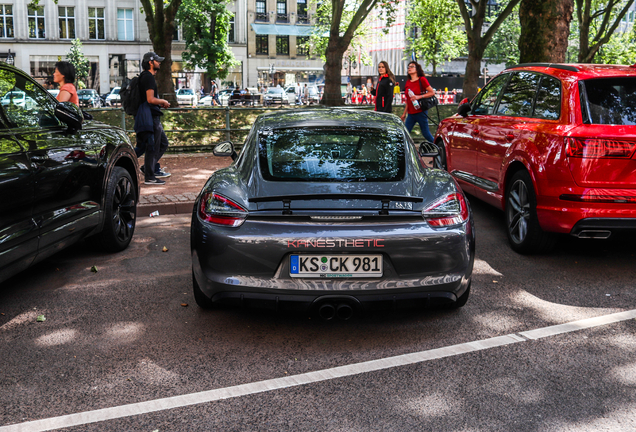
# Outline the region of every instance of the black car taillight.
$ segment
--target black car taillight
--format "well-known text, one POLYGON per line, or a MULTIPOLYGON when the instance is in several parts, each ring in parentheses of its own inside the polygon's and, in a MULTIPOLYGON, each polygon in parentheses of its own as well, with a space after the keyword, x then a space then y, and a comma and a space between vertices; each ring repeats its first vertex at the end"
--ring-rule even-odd
POLYGON ((231 227, 238 227, 243 224, 248 215, 248 211, 238 204, 223 196, 213 192, 208 192, 203 194, 198 212, 200 218, 211 223, 231 227))
POLYGON ((437 200, 421 211, 422 215, 431 227, 449 227, 458 225, 466 221, 469 215, 468 206, 462 193, 451 193, 437 200))
POLYGON ((633 155, 636 148, 636 142, 614 140, 610 139, 585 139, 579 138, 565 137, 565 148, 567 156, 571 157, 590 158, 629 158, 633 155))

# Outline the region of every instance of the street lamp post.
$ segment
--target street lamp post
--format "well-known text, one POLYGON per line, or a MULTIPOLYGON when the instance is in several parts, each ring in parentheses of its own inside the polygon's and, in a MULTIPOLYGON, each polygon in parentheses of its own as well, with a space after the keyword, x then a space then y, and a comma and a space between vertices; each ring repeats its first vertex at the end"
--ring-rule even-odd
POLYGON ((271 85, 274 86, 273 77, 276 72, 275 66, 273 63, 269 65, 269 70, 271 85))
POLYGON ((10 49, 9 48, 7 55, 6 63, 10 65, 14 65, 14 56, 12 54, 10 49))

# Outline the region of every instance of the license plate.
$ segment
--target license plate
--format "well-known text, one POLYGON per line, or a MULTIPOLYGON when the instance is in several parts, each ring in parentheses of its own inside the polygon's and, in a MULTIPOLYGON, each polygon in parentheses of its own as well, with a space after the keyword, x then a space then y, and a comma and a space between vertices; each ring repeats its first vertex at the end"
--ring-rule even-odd
POLYGON ((336 278, 359 277, 381 277, 383 273, 383 264, 382 255, 316 255, 302 254, 302 255, 290 255, 290 277, 315 278, 336 278))

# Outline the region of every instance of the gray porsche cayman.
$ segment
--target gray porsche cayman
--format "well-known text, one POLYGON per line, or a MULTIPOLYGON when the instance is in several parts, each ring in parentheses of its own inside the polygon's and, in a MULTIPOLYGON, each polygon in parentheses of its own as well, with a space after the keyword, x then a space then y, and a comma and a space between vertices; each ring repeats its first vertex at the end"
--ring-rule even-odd
MULTIPOLYGON (((238 157, 231 142, 219 143, 214 149, 216 156, 231 156, 235 163, 214 173, 204 186, 195 203, 191 228, 194 296, 199 306, 206 308, 219 304, 267 307, 278 310, 306 310, 314 308, 322 318, 348 318, 358 309, 421 307, 433 304, 447 304, 451 307, 463 307, 469 296, 474 256, 474 230, 469 203, 449 173, 424 166, 408 132, 396 116, 377 112, 336 109, 298 110, 259 116, 252 128, 238 157)), ((433 156, 426 147, 420 146, 420 156, 433 156)))

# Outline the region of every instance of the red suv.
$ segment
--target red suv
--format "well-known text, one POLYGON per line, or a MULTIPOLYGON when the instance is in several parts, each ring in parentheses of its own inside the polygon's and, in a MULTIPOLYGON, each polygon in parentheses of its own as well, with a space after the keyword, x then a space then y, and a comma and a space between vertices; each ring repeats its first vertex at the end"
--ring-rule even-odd
POLYGON ((636 67, 586 64, 524 64, 509 68, 491 80, 472 101, 461 104, 456 115, 442 121, 434 140, 440 150, 434 164, 451 172, 465 191, 505 211, 508 238, 513 249, 520 253, 533 253, 547 250, 555 244, 555 233, 566 233, 582 238, 608 238, 615 230, 636 229, 636 67))

